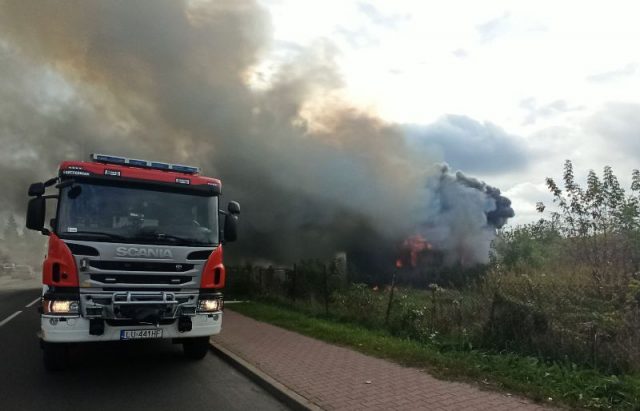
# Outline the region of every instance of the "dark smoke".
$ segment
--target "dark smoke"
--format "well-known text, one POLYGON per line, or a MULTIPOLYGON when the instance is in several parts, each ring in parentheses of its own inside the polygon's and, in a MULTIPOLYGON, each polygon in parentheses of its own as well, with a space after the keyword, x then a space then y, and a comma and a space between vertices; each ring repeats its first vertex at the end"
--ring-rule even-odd
POLYGON ((230 258, 289 262, 302 257, 327 257, 339 250, 357 249, 365 236, 391 242, 420 227, 438 234, 440 247, 453 247, 466 236, 470 245, 488 234, 487 226, 500 226, 506 222, 508 203, 495 189, 432 168, 437 159, 414 154, 399 126, 386 123, 364 111, 336 101, 318 105, 321 96, 342 86, 330 44, 320 43, 280 70, 267 90, 255 91, 246 82, 270 45, 271 33, 269 15, 252 1, 204 2, 170 0, 138 1, 43 1, 5 0, 0 2, 0 119, 0 173, 11 178, 0 179, 0 209, 23 216, 27 183, 50 178, 61 160, 87 158, 91 151, 203 166, 205 174, 222 178, 225 198, 239 200, 243 206, 241 241, 228 249, 230 258), (455 217, 466 219, 484 216, 484 223, 459 227, 455 217), (316 106, 311 117, 301 114, 316 106))
POLYGON ((496 234, 496 230, 502 227, 515 214, 509 199, 501 195, 500 190, 490 186, 480 180, 467 176, 460 171, 452 174, 446 164, 438 167, 440 172, 428 178, 428 192, 432 194, 426 202, 427 207, 424 211, 425 219, 421 222, 419 232, 437 249, 445 252, 445 261, 452 264, 465 264, 484 263, 488 261, 490 245, 496 234))
MULTIPOLYGON (((514 217, 515 213, 511 206, 511 201, 507 198, 501 195, 501 191, 497 188, 488 185, 482 181, 475 178, 466 176, 463 172, 457 171, 455 174, 455 181, 460 184, 477 190, 485 194, 494 201, 494 208, 487 212, 487 224, 497 229, 502 228, 506 223, 508 219, 514 217)), ((443 169, 443 173, 446 173, 448 167, 444 166, 443 169)))

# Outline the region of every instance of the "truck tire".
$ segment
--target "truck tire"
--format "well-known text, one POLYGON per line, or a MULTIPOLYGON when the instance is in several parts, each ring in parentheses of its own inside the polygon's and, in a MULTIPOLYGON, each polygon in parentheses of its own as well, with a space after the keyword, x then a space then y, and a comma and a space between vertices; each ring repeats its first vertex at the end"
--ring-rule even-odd
POLYGON ((67 360, 67 345, 62 343, 51 343, 42 341, 43 356, 44 366, 47 371, 52 372, 60 371, 66 368, 67 360))
POLYGON ((203 359, 206 355, 209 349, 209 337, 198 337, 194 338, 189 338, 183 341, 183 351, 185 356, 190 359, 195 360, 199 360, 203 359))

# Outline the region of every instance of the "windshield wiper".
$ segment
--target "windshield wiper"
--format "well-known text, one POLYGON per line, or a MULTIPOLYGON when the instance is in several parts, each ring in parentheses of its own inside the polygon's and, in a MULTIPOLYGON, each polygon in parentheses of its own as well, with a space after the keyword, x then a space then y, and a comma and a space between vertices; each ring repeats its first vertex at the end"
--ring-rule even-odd
POLYGON ((181 245, 210 245, 208 243, 191 238, 188 238, 169 234, 154 232, 143 233, 138 233, 137 237, 142 238, 147 238, 151 237, 157 240, 168 240, 172 241, 181 245))
POLYGON ((111 239, 115 240, 124 241, 129 240, 129 238, 125 236, 120 235, 106 232, 88 231, 77 231, 73 232, 65 232, 64 235, 85 235, 105 237, 111 239))

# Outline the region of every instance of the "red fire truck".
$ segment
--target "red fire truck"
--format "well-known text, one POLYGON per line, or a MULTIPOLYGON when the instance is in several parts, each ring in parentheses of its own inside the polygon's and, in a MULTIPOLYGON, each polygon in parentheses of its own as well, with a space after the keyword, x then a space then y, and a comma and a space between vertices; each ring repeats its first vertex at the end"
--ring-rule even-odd
POLYGON ((194 359, 203 358, 207 353, 209 336, 219 333, 221 327, 225 278, 222 244, 235 240, 239 203, 230 201, 225 212, 219 208, 221 180, 201 176, 197 167, 92 153, 90 161, 65 161, 60 164, 58 177, 30 185, 26 227, 48 236, 48 252, 43 265, 43 283, 40 337, 46 369, 53 370, 64 368, 69 344, 112 340, 169 339, 182 344, 186 357, 194 359), (45 226, 47 200, 57 200, 55 214, 50 210, 49 228, 45 226))

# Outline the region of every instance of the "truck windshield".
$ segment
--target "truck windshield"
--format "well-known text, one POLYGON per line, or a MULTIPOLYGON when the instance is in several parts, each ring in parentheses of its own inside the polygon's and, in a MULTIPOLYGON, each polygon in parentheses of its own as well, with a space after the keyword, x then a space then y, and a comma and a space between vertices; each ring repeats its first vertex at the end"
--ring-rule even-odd
POLYGON ((61 189, 57 221, 57 233, 61 238, 116 242, 152 244, 165 244, 203 246, 218 244, 218 198, 214 196, 204 196, 184 191, 169 191, 152 187, 134 188, 112 185, 94 184, 81 182, 61 189))

